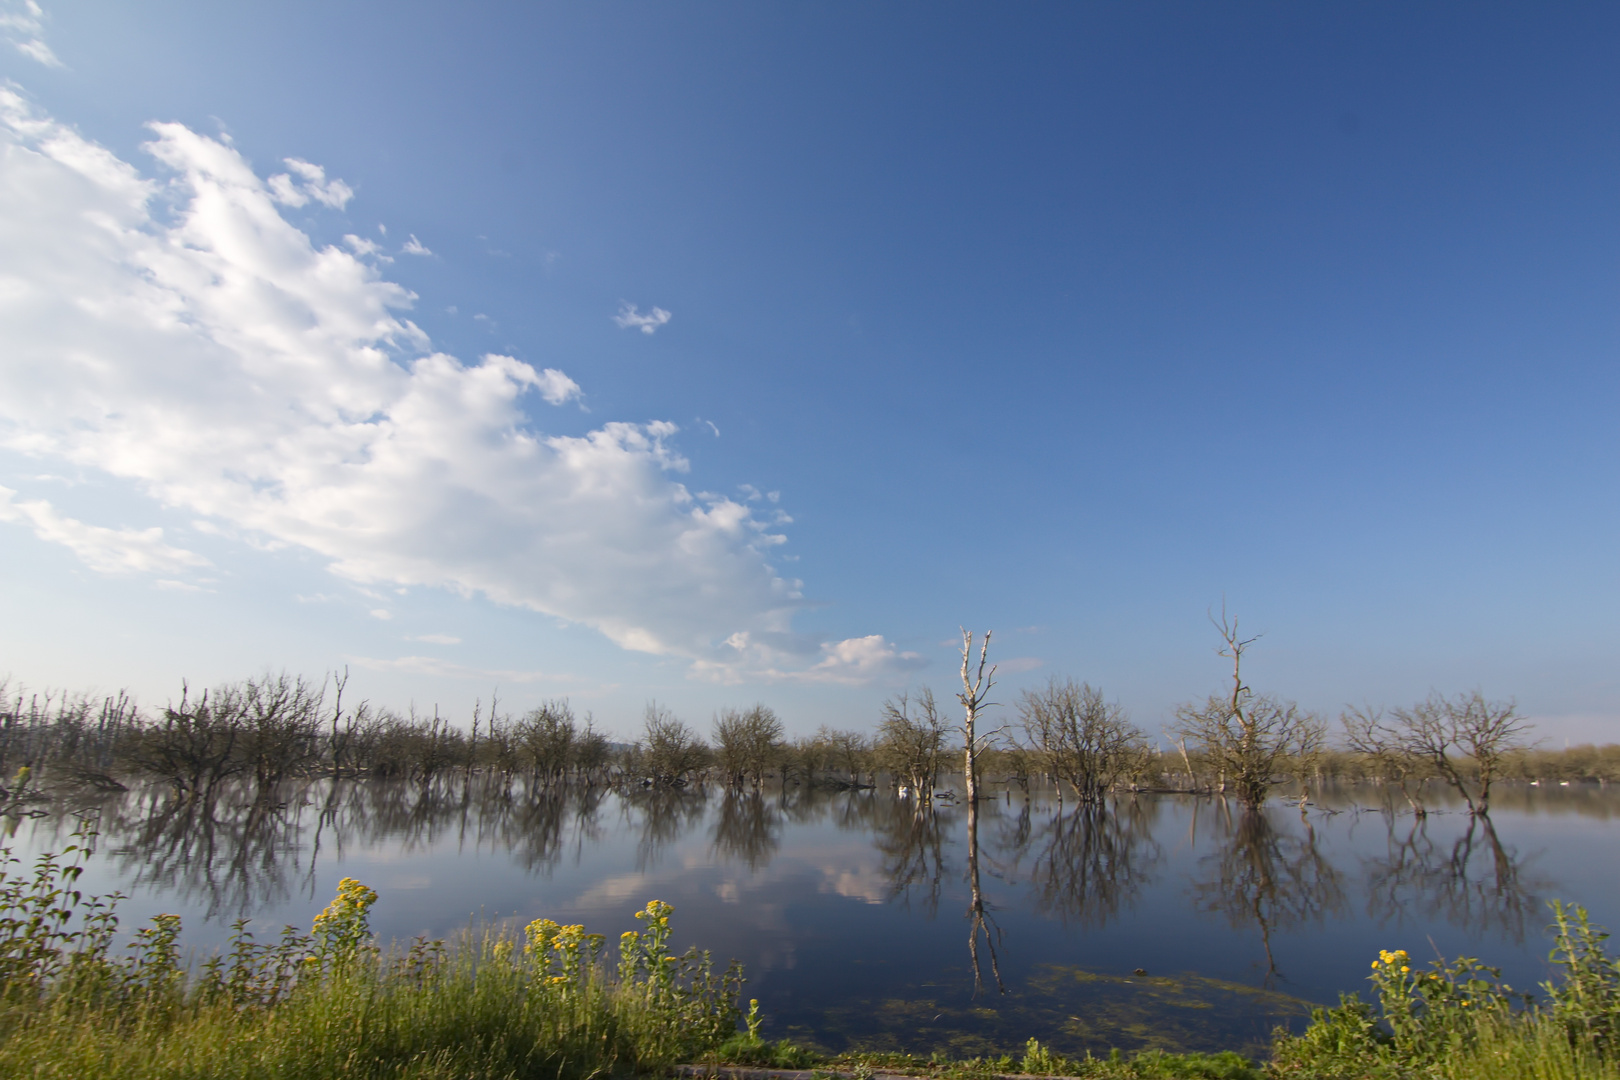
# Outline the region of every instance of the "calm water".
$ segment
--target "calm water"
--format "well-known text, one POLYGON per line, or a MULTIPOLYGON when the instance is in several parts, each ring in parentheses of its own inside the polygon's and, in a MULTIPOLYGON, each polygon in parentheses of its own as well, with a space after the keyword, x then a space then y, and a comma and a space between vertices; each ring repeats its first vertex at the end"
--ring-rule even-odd
MULTIPOLYGON (((222 809, 211 822, 168 809, 161 793, 129 793, 102 803, 103 838, 84 880, 92 892, 123 891, 126 929, 160 911, 181 913, 190 945, 215 948, 238 916, 251 917, 262 938, 288 922, 306 928, 346 874, 380 891, 372 922, 383 937, 445 936, 477 919, 551 917, 612 935, 636 925, 631 914, 652 897, 675 904, 676 940, 740 960, 768 1018, 766 1030, 837 1049, 849 1046, 963 1052, 1009 1051, 1033 1035, 1067 1052, 1118 1048, 1261 1049, 1275 1024, 1302 1025, 1307 1007, 1361 987, 1377 948, 1406 947, 1415 957, 1474 955, 1503 968, 1508 981, 1527 990, 1547 976, 1546 900, 1556 897, 1587 904, 1595 920, 1620 930, 1620 792, 1590 787, 1502 789, 1488 828, 1436 798, 1427 822, 1382 812, 1376 787, 1331 790, 1303 818, 1290 802, 1247 817, 1222 802, 1178 796, 1121 797, 1104 814, 1012 789, 981 805, 977 829, 982 931, 975 934, 966 809, 944 801, 930 815, 889 791, 639 792, 507 797, 477 781, 425 792, 417 786, 325 783, 288 792, 284 808, 258 816, 222 809), (976 939, 980 973, 977 988, 969 937, 976 939)), ((20 854, 60 848, 71 825, 57 816, 25 823, 13 843, 20 854)))

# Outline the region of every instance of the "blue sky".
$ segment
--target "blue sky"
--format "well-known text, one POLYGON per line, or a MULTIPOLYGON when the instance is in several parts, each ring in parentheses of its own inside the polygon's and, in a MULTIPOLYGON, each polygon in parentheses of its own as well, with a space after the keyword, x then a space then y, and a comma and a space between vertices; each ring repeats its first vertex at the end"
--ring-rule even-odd
POLYGON ((130 687, 151 704, 193 684, 284 668, 314 674, 343 664, 373 700, 464 713, 496 684, 513 709, 561 695, 627 734, 652 696, 704 729, 716 707, 767 700, 797 729, 868 724, 884 696, 920 683, 949 690, 958 625, 995 629, 1004 700, 1054 674, 1098 682, 1152 732, 1223 677, 1206 613, 1223 602, 1256 632, 1251 681, 1323 712, 1475 688, 1517 700, 1551 738, 1620 739, 1620 610, 1615 555, 1620 13, 1608 5, 796 4, 114 4, 69 1, 6 7, 4 196, 0 202, 0 585, 6 599, 0 670, 31 686, 130 687))

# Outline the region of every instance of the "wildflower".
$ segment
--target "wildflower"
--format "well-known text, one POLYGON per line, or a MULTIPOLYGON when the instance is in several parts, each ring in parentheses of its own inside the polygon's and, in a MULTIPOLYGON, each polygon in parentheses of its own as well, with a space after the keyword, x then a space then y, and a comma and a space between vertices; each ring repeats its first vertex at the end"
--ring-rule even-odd
POLYGON ((542 918, 531 921, 525 928, 525 936, 528 942, 524 952, 537 955, 545 951, 562 929, 557 923, 549 919, 542 918))

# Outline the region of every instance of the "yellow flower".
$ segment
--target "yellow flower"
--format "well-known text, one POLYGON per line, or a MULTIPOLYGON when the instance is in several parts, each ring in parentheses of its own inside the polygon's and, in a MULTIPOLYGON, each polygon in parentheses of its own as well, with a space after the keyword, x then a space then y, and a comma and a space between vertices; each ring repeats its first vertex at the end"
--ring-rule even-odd
POLYGON ((1409 966, 1403 965, 1400 969, 1402 973, 1407 973, 1411 970, 1409 966))

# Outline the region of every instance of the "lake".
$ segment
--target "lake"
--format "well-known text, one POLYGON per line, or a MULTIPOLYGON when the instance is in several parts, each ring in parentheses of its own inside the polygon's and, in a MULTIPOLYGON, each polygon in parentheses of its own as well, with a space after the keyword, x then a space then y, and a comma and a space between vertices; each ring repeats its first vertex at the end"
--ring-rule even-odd
MULTIPOLYGON (((132 791, 98 800, 102 835, 82 883, 89 892, 122 891, 125 930, 163 911, 183 915, 185 944, 214 950, 246 916, 262 941, 288 922, 306 929, 346 875, 380 892, 371 923, 383 938, 446 937, 475 921, 550 918, 614 936, 636 926, 632 913, 654 897, 673 904, 676 946, 697 945, 746 965, 745 995, 760 998, 769 1037, 789 1036, 834 1051, 850 1047, 964 1054, 1012 1051, 1032 1036, 1068 1054, 1148 1048, 1263 1051, 1275 1025, 1304 1026, 1310 1008, 1362 987, 1378 948, 1405 948, 1417 959, 1477 955, 1524 991, 1548 977, 1548 899, 1584 903, 1597 923, 1620 928, 1620 791, 1595 786, 1498 788, 1490 820, 1477 822, 1433 790, 1427 819, 1387 811, 1377 785, 1329 787, 1305 810, 1276 800, 1257 816, 1217 799, 1165 794, 1120 795, 1102 811, 1000 784, 979 805, 976 852, 960 796, 922 811, 888 787, 868 790, 575 789, 533 797, 480 777, 439 786, 322 781, 286 790, 286 804, 259 814, 223 805, 211 818, 171 807, 162 790, 132 791)), ((17 855, 62 848, 74 819, 60 812, 22 824, 12 842, 17 855)))

